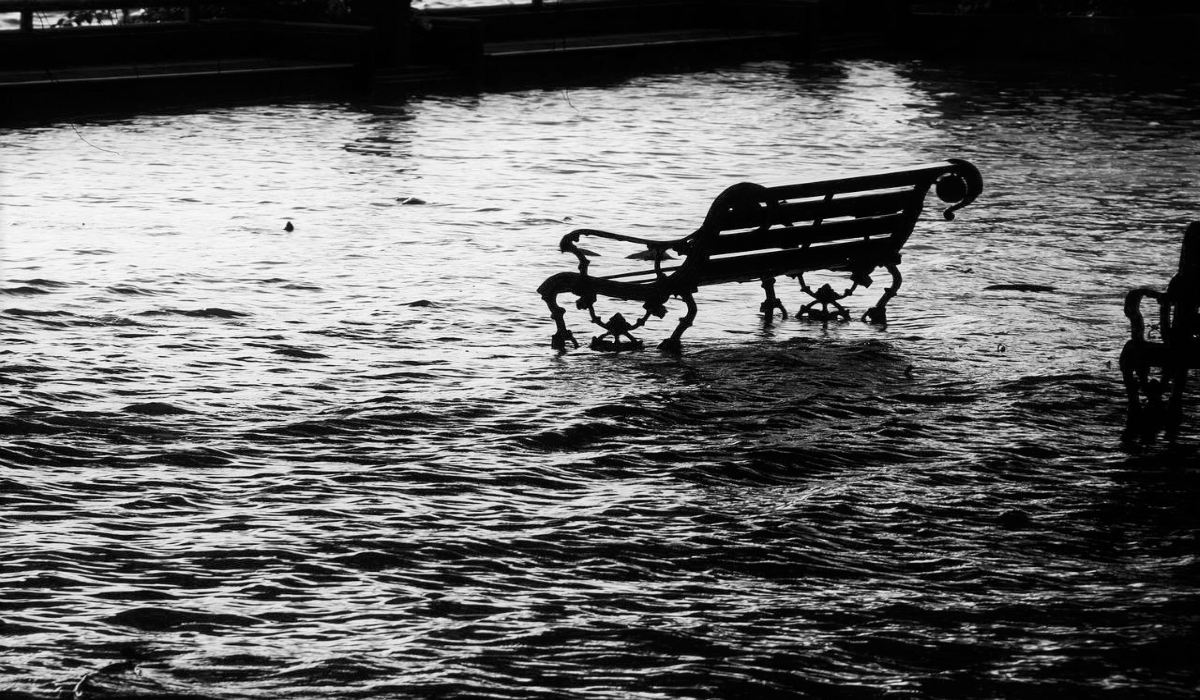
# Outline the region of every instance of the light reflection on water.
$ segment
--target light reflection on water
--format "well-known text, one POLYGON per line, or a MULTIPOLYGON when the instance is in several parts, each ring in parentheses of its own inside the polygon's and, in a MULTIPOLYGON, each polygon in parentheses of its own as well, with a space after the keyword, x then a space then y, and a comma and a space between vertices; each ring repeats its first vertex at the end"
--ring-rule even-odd
MULTIPOLYGON (((1137 456, 1117 449, 1122 401, 1113 364, 1126 331, 1119 304, 1127 287, 1166 283, 1184 224, 1195 217, 1200 131, 1195 80, 1067 72, 1047 66, 942 66, 845 60, 813 64, 755 63, 719 71, 642 77, 603 87, 418 98, 396 105, 265 105, 6 131, 3 135, 3 240, 0 484, 2 690, 48 697, 130 653, 137 667, 89 676, 84 695, 239 697, 289 696, 718 697, 801 694, 1040 697, 1050 688, 1077 695, 1187 696, 1199 681, 1187 652, 1195 633, 1195 441, 1137 456), (562 233, 585 226, 667 237, 692 230, 715 194, 733 181, 781 182, 963 156, 983 170, 985 194, 950 224, 930 215, 906 249, 905 282, 887 329, 790 321, 763 328, 755 284, 705 290, 682 357, 550 352, 551 321, 534 288, 571 261, 556 252, 562 233), (1053 284, 1053 295, 987 291, 989 284, 1053 284)), ((671 317, 647 335, 669 334, 671 317)))

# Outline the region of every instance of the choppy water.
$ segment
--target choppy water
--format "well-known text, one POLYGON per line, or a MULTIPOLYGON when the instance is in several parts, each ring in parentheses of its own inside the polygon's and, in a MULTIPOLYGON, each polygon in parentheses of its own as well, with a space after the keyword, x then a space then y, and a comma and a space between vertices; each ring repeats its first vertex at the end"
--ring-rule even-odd
MULTIPOLYGON (((1200 156, 1200 82, 1166 74, 1122 75, 1041 65, 994 68, 844 60, 821 64, 756 63, 713 72, 645 77, 599 87, 424 98, 387 106, 316 104, 248 106, 1 131, 3 270, 0 292, 0 694, 8 697, 395 698, 1076 697, 1192 697, 1198 687, 1196 419, 1178 447, 1123 452, 1116 439, 1123 416, 1115 360, 1126 331, 1119 304, 1127 287, 1166 283, 1184 224, 1195 217, 1200 156), (582 225, 667 237, 692 230, 715 194, 734 181, 780 182, 949 157, 971 158, 985 175, 985 194, 950 224, 930 215, 907 246, 904 287, 886 328, 791 321, 763 327, 755 285, 705 289, 682 356, 550 351, 551 322, 534 288, 572 261, 555 250, 560 235, 582 225), (1055 285, 1054 294, 986 290, 990 284, 1055 285)), ((646 339, 668 335, 678 307, 646 339)))

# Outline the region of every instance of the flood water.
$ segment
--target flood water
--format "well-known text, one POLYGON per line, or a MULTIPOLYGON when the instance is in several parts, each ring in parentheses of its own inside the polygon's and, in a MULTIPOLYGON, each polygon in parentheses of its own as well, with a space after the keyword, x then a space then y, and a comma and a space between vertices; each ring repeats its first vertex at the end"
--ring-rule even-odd
MULTIPOLYGON (((1117 440, 1124 415, 1116 359, 1128 330, 1120 307, 1127 288, 1167 283, 1185 224, 1199 215, 1200 81, 1158 69, 1140 74, 1051 64, 994 66, 851 60, 822 63, 752 63, 703 72, 642 76, 599 86, 412 98, 395 104, 264 104, 0 130, 3 268, 0 295, 0 694, 6 697, 393 698, 1080 697, 1194 698, 1200 585, 1196 405, 1178 445, 1128 449, 1117 440), (983 196, 945 223, 932 201, 905 251, 905 280, 886 327, 793 320, 763 324, 757 284, 705 288, 682 355, 551 350, 552 321, 535 289, 546 276, 572 267, 556 244, 572 228, 593 227, 664 239, 692 231, 718 191, 739 180, 774 184, 951 158, 971 159, 986 180, 983 196), (996 284, 1045 285, 1053 291, 988 290, 996 284)), ((678 303, 642 334, 651 348, 684 312, 678 303)), ((567 318, 581 340, 590 337, 582 311, 567 318)), ((804 300, 782 280, 778 291, 793 310, 804 300)), ((850 306, 860 312, 879 294, 875 286, 850 306)))

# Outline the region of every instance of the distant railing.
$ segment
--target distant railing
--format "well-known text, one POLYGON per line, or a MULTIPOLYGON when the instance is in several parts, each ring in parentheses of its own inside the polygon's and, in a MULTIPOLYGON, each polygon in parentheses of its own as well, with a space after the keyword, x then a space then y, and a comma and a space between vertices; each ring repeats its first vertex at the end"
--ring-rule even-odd
MULTIPOLYGON (((247 15, 256 12, 273 11, 275 16, 286 18, 288 14, 303 15, 303 19, 313 19, 312 15, 319 9, 328 8, 331 3, 299 0, 219 0, 215 2, 196 0, 79 0, 0 0, 0 13, 20 13, 19 32, 32 33, 35 29, 35 17, 39 15, 104 10, 116 10, 121 12, 124 21, 129 21, 133 11, 151 9, 169 9, 181 12, 180 22, 195 22, 202 18, 201 8, 209 9, 230 10, 247 15)), ((359 5, 370 11, 370 6, 387 2, 408 6, 408 2, 404 0, 347 0, 344 6, 359 5)), ((333 17, 325 16, 319 21, 335 21, 333 17)))
POLYGON ((36 14, 55 13, 67 11, 114 9, 120 9, 127 14, 127 9, 119 7, 121 0, 0 0, 0 13, 20 13, 19 31, 31 33, 34 29, 34 21, 36 14))

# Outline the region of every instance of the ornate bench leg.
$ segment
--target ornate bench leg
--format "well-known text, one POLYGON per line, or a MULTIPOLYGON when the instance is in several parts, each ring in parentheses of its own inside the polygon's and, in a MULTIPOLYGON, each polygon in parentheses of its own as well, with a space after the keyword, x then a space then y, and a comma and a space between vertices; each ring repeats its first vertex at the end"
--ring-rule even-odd
POLYGON ((902 275, 895 264, 888 264, 885 269, 891 274, 893 285, 885 289, 884 293, 875 306, 867 310, 861 317, 862 321, 876 324, 887 325, 886 304, 898 293, 903 281, 902 275))
POLYGON ((692 325, 697 312, 697 307, 691 293, 680 294, 680 297, 685 303, 687 307, 687 314, 681 318, 678 325, 672 335, 660 343, 658 347, 659 350, 677 354, 681 352, 681 337, 688 327, 692 325))
POLYGON ((1165 438, 1172 443, 1176 441, 1182 421, 1182 399, 1189 375, 1187 368, 1182 368, 1175 371, 1170 383, 1171 394, 1166 408, 1165 425, 1165 438))
POLYGON ((1121 369, 1121 380, 1126 386, 1126 399, 1128 403, 1126 414, 1126 428, 1121 434, 1122 441, 1131 441, 1138 438, 1141 427, 1141 402, 1140 377, 1141 369, 1139 361, 1136 357, 1138 353, 1138 341, 1131 340, 1122 348, 1120 361, 1121 369))
POLYGON ((642 341, 634 337, 630 332, 642 326, 649 314, 634 324, 630 324, 621 313, 616 313, 606 322, 600 320, 592 310, 593 322, 605 329, 605 333, 592 339, 590 348, 594 350, 614 352, 619 352, 623 350, 640 350, 643 346, 642 341), (605 339, 611 335, 611 342, 605 339))
POLYGON ((1127 416, 1126 425, 1122 435, 1122 440, 1129 441, 1135 440, 1141 435, 1143 418, 1142 413, 1140 388, 1145 381, 1146 371, 1138 357, 1138 341, 1128 341, 1123 349, 1119 359, 1119 364, 1127 398, 1127 416))
POLYGON ((766 277, 762 279, 762 286, 765 291, 766 298, 760 306, 760 312, 766 314, 765 322, 769 325, 773 320, 774 310, 778 309, 781 314, 781 318, 785 320, 788 318, 788 313, 785 308, 780 299, 776 297, 774 289, 776 279, 773 277, 766 277))
POLYGON ((555 350, 565 351, 567 342, 571 343, 574 348, 578 348, 579 344, 574 337, 572 332, 566 328, 564 317, 566 313, 565 309, 558 305, 556 300, 558 292, 548 291, 542 295, 548 307, 557 329, 551 341, 551 345, 555 350))

